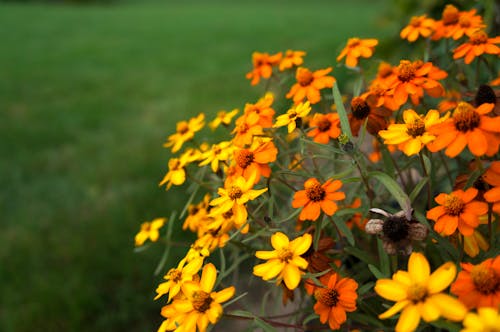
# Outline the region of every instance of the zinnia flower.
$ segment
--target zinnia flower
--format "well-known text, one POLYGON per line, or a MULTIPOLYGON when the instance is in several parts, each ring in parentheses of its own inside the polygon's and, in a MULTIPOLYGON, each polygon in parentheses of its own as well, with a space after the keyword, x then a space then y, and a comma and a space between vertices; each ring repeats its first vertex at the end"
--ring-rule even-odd
POLYGON ((252 55, 253 70, 246 74, 246 78, 251 80, 251 85, 257 85, 260 81, 261 77, 267 79, 271 77, 274 65, 275 66, 280 63, 282 57, 282 53, 280 52, 271 56, 269 53, 254 52, 252 55))
POLYGON ((159 186, 166 184, 166 190, 169 190, 172 184, 175 185, 181 185, 185 182, 186 176, 185 165, 187 164, 180 158, 170 158, 168 164, 169 169, 162 180, 159 184, 159 186))
POLYGON ((497 331, 500 324, 500 315, 497 308, 482 307, 477 310, 477 314, 470 311, 464 318, 463 323, 464 328, 459 332, 492 332, 497 331))
POLYGON ((456 190, 449 194, 442 193, 435 197, 435 200, 439 205, 426 212, 426 217, 435 221, 434 230, 443 235, 451 235, 458 229, 461 234, 465 236, 469 236, 473 234, 474 230, 479 224, 479 217, 487 213, 488 207, 486 203, 474 200, 478 193, 478 190, 474 188, 469 188, 465 191, 461 190, 456 190))
POLYGON ((171 268, 163 278, 168 281, 159 284, 156 290, 157 296, 154 298, 155 300, 168 293, 168 303, 173 298, 180 292, 182 284, 189 281, 193 281, 193 277, 198 273, 201 268, 203 264, 203 260, 201 257, 198 259, 193 259, 188 264, 185 258, 181 260, 176 268, 171 268))
POLYGON ((435 21, 429 17, 428 19, 426 15, 420 16, 413 16, 411 19, 409 24, 401 30, 400 35, 401 39, 406 39, 410 42, 413 42, 417 40, 419 36, 426 38, 430 36, 433 32, 435 24, 435 21))
POLYGON ((236 164, 235 169, 235 175, 241 175, 247 180, 253 176, 255 183, 259 182, 261 176, 269 177, 271 173, 271 169, 268 163, 275 162, 278 151, 271 139, 258 138, 254 140, 253 144, 248 148, 235 150, 234 155, 234 159, 236 164))
POLYGON ((460 45, 454 50, 453 59, 457 59, 465 57, 464 60, 465 64, 469 64, 477 57, 484 54, 500 55, 500 48, 494 44, 500 44, 500 36, 492 38, 488 38, 487 33, 483 30, 478 30, 471 35, 468 42, 460 45))
POLYGON ((492 111, 494 105, 486 103, 474 108, 471 104, 464 102, 460 102, 454 112, 451 118, 444 121, 429 128, 431 134, 436 136, 435 140, 426 146, 430 151, 435 152, 446 148, 445 154, 452 158, 457 156, 467 146, 472 154, 476 156, 481 156, 485 155, 490 156, 494 155, 498 150, 500 142, 499 134, 500 132, 500 117, 491 117, 486 115, 492 111))
POLYGON ((135 246, 139 246, 143 245, 145 241, 149 239, 150 241, 155 242, 159 239, 159 229, 163 226, 166 221, 166 218, 157 218, 152 221, 142 223, 140 231, 136 234, 135 239, 135 246))
POLYGON ((311 107, 309 101, 305 101, 307 102, 297 104, 293 106, 288 110, 286 114, 279 115, 276 119, 276 121, 272 128, 282 127, 287 125, 288 133, 292 133, 296 127, 296 121, 308 115, 311 110, 311 107))
POLYGON ((320 94, 320 90, 326 88, 332 88, 335 81, 334 77, 326 75, 332 71, 331 67, 319 70, 313 72, 306 68, 302 67, 297 67, 296 76, 297 83, 294 84, 286 95, 286 98, 293 98, 294 104, 303 101, 305 97, 311 104, 315 104, 319 102, 321 98, 320 94))
POLYGON ((387 128, 387 122, 386 117, 390 116, 392 112, 390 110, 381 107, 373 108, 366 102, 364 98, 360 97, 354 97, 351 101, 351 112, 348 116, 350 125, 353 135, 358 136, 359 131, 366 121, 366 130, 372 135, 377 135, 379 131, 387 128))
POLYGON ((228 126, 231 122, 233 118, 239 111, 238 109, 233 109, 232 111, 228 112, 227 112, 223 110, 218 112, 217 115, 208 125, 212 130, 214 130, 221 125, 228 126))
POLYGON ((200 159, 203 160, 199 164, 199 166, 204 166, 210 164, 213 172, 216 173, 219 168, 219 162, 223 162, 228 161, 233 152, 234 152, 235 148, 230 141, 224 141, 217 144, 212 145, 211 149, 203 153, 200 159))
POLYGON ((486 201, 493 204, 492 208, 494 212, 499 213, 500 215, 500 186, 491 189, 486 192, 485 192, 483 196, 486 201))
POLYGON ((377 280, 374 290, 379 295, 387 300, 396 301, 394 305, 386 311, 378 316, 381 319, 386 319, 393 316, 402 311, 395 329, 396 332, 409 332, 413 331, 418 327, 421 318, 426 322, 437 320, 440 316, 453 321, 461 321, 465 316, 467 312, 467 308, 458 300, 442 292, 451 284, 456 275, 456 268, 453 262, 446 262, 431 274, 429 263, 423 254, 413 252, 409 258, 408 267, 408 271, 404 271, 400 270, 393 274, 392 279, 381 279, 377 280))
POLYGON ((278 232, 271 236, 271 241, 272 247, 276 250, 270 251, 257 251, 255 255, 260 259, 269 260, 265 263, 254 266, 253 270, 253 274, 263 278, 263 280, 269 280, 276 277, 278 285, 283 280, 287 288, 291 290, 295 289, 299 285, 303 271, 307 268, 308 262, 300 256, 306 252, 312 244, 312 236, 308 233, 291 241, 284 233, 278 232))
POLYGON ((469 263, 461 263, 462 271, 460 271, 456 280, 451 287, 451 292, 457 296, 459 300, 465 304, 469 309, 483 307, 489 307, 498 308, 500 305, 500 256, 497 255, 495 258, 490 258, 477 265, 469 263))
POLYGON ((303 64, 303 58, 306 54, 307 53, 303 51, 299 51, 287 50, 279 65, 279 70, 282 71, 291 68, 295 66, 299 66, 303 64))
POLYGON ((378 43, 378 39, 367 39, 353 38, 349 38, 346 46, 341 52, 337 58, 337 62, 341 60, 346 56, 346 65, 349 67, 356 67, 358 63, 360 57, 366 58, 370 58, 373 54, 374 48, 378 43))
POLYGON ((307 134, 308 137, 313 137, 313 141, 317 143, 326 144, 328 143, 330 139, 334 139, 338 137, 342 133, 339 127, 340 123, 340 119, 337 113, 331 113, 325 114, 319 113, 315 113, 309 124, 312 129, 307 134))
POLYGON ((177 123, 176 128, 176 133, 168 137, 167 142, 162 146, 167 147, 172 147, 172 152, 174 153, 180 150, 180 149, 184 143, 190 140, 194 137, 194 134, 203 128, 205 124, 204 122, 205 116, 202 112, 196 117, 192 118, 188 121, 181 121, 177 123))
POLYGON ((354 279, 348 278, 342 278, 336 273, 329 273, 319 278, 319 280, 323 285, 323 287, 316 287, 314 291, 314 297, 317 301, 313 308, 316 313, 320 316, 320 320, 323 324, 328 321, 329 327, 333 330, 337 330, 347 319, 346 312, 352 312, 356 310, 356 300, 358 296, 356 292, 358 285, 354 279))
POLYGON ((299 220, 316 220, 319 218, 321 211, 330 216, 334 214, 337 211, 338 207, 334 201, 336 201, 345 199, 345 194, 336 190, 341 189, 342 183, 340 180, 327 180, 323 185, 315 178, 309 178, 304 184, 304 190, 297 191, 294 195, 292 203, 292 207, 296 208, 303 207, 303 208, 299 216, 299 220))
POLYGON ((250 103, 246 103, 244 110, 244 116, 246 117, 246 121, 251 124, 256 124, 264 128, 268 128, 272 127, 273 118, 275 111, 271 106, 274 101, 274 96, 272 92, 268 92, 254 104, 250 103))

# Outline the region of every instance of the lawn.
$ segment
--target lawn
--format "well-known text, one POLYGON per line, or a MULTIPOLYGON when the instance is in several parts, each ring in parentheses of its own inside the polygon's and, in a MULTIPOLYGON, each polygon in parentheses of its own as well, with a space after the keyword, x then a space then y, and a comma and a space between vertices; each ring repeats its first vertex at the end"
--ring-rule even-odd
POLYGON ((263 93, 263 86, 251 87, 244 74, 251 69, 251 54, 254 50, 273 52, 295 49, 308 51, 306 62, 313 70, 333 65, 336 56, 349 36, 380 37, 387 28, 376 25, 386 3, 378 1, 269 1, 246 2, 193 0, 185 2, 129 2, 103 6, 92 6, 0 4, 0 199, 1 223, 0 244, 0 331, 155 331, 161 321, 161 303, 152 301, 160 276, 154 277, 153 272, 161 254, 161 244, 140 253, 133 253, 133 238, 142 221, 169 214, 183 202, 185 187, 174 188, 167 193, 157 185, 165 171, 169 153, 162 146, 166 136, 173 132, 176 122, 201 112, 211 117, 220 109, 241 108, 245 102, 253 102, 263 93))

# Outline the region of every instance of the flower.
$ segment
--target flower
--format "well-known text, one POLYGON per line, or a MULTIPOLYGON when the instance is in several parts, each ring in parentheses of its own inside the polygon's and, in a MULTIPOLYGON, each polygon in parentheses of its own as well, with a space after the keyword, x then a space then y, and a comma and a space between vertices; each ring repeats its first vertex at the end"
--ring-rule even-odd
POLYGON ((303 208, 299 216, 299 220, 316 220, 319 218, 321 211, 330 216, 334 214, 337 211, 338 207, 334 201, 342 200, 345 199, 345 193, 336 191, 341 188, 342 184, 341 180, 336 180, 328 179, 323 185, 315 178, 311 178, 304 182, 304 190, 297 191, 294 195, 292 203, 292 207, 296 208, 303 207, 303 208))
POLYGON ((366 58, 370 58, 373 54, 374 48, 378 43, 378 39, 367 39, 353 38, 349 38, 346 46, 341 52, 337 58, 337 62, 341 60, 346 56, 346 65, 349 67, 356 67, 358 63, 358 59, 361 57, 366 58))
POLYGON ((163 226, 166 221, 165 218, 157 218, 151 221, 142 223, 140 231, 136 234, 135 239, 135 246, 142 246, 146 240, 150 239, 149 240, 153 242, 157 241, 159 237, 159 229, 163 226))
POLYGON ((223 162, 228 161, 232 153, 234 152, 235 148, 230 141, 223 141, 219 143, 212 145, 211 149, 203 153, 201 157, 202 161, 199 164, 199 166, 204 166, 210 164, 213 172, 216 173, 219 168, 219 162, 223 162))
POLYGON ((426 322, 437 320, 440 316, 453 321, 460 321, 465 317, 467 310, 465 306, 458 300, 442 292, 451 284, 456 275, 456 268, 453 262, 446 262, 431 274, 429 263, 423 254, 414 252, 410 255, 408 265, 408 271, 404 271, 400 270, 393 274, 392 279, 381 279, 377 280, 374 289, 376 293, 387 300, 396 301, 394 305, 386 311, 378 316, 381 319, 387 319, 402 311, 395 328, 396 332, 407 332, 414 331, 418 326, 421 318, 426 322))
POLYGON ((420 16, 413 16, 411 19, 409 24, 401 30, 400 35, 401 39, 406 39, 410 42, 413 42, 417 40, 419 36, 426 38, 430 36, 433 33, 435 22, 433 19, 429 18, 425 15, 420 16))
POLYGON ((182 229, 184 230, 188 228, 190 231, 195 232, 199 229, 201 225, 207 222, 206 220, 207 218, 209 205, 210 195, 206 194, 201 202, 197 204, 190 204, 187 210, 187 216, 183 224, 182 229))
POLYGON ((486 201, 493 204, 492 209, 495 212, 500 214, 500 186, 491 189, 486 192, 485 192, 483 196, 486 201))
POLYGON ((445 120, 445 118, 440 119, 438 110, 429 110, 425 116, 425 117, 416 113, 413 109, 408 109, 403 112, 404 124, 390 124, 387 130, 382 130, 378 133, 384 140, 384 144, 397 144, 399 149, 404 152, 408 156, 418 154, 424 146, 433 141, 436 137, 428 132, 428 128, 435 124, 439 123, 445 120))
POLYGON ((490 156, 494 155, 499 149, 500 139, 498 134, 500 133, 500 117, 491 117, 486 115, 493 109, 494 105, 487 103, 475 108, 470 104, 465 102, 460 102, 453 113, 452 117, 444 121, 429 128, 429 132, 437 137, 435 140, 426 146, 432 153, 446 148, 445 154, 452 158, 457 156, 467 146, 472 154, 476 156, 481 156, 485 155, 490 156))
POLYGON ((281 60, 279 64, 279 70, 282 71, 291 68, 295 66, 299 66, 303 64, 303 58, 306 54, 307 53, 303 51, 299 51, 287 50, 284 57, 281 60))
MULTIPOLYGON (((312 273, 316 273, 325 271, 331 268, 330 264, 336 261, 329 257, 326 253, 333 248, 335 244, 334 240, 330 237, 321 237, 318 242, 318 247, 316 251, 312 245, 302 256, 308 263, 307 270, 312 273)), ((308 285, 306 284, 306 290, 308 285)))
POLYGON ((272 92, 268 92, 254 104, 246 103, 244 110, 244 116, 246 117, 246 121, 251 124, 256 124, 264 128, 268 128, 272 127, 273 118, 275 111, 271 106, 274 101, 274 96, 272 92))
POLYGON ((282 56, 282 52, 272 55, 266 53, 254 52, 252 55, 253 70, 246 74, 246 78, 251 80, 251 85, 257 85, 260 81, 260 77, 267 79, 271 77, 273 69, 273 67, 279 64, 281 60, 282 56))
POLYGON ((234 135, 232 141, 235 146, 239 147, 243 147, 252 143, 254 136, 258 136, 263 134, 263 130, 262 126, 258 124, 254 117, 249 117, 245 114, 238 118, 235 122, 235 129, 230 133, 234 135))
POLYGON ((493 258, 485 259, 482 263, 475 265, 468 263, 461 263, 462 271, 460 271, 456 280, 451 287, 451 292, 457 296, 459 300, 465 304, 469 309, 483 307, 491 307, 498 308, 500 305, 500 255, 493 258))
POLYGON ((413 250, 412 241, 422 241, 427 237, 428 231, 426 226, 416 221, 412 218, 412 214, 405 211, 401 211, 393 215, 381 209, 373 208, 369 211, 385 216, 387 218, 385 221, 381 219, 370 219, 365 226, 365 231, 369 234, 379 235, 383 242, 383 247, 386 252, 393 255, 398 253, 399 251, 408 256, 413 250))
POLYGON ((181 185, 185 182, 186 176, 186 172, 184 168, 186 164, 184 160, 180 158, 170 158, 168 164, 169 171, 165 174, 164 178, 160 181, 159 186, 166 184, 166 190, 169 190, 172 184, 177 185, 181 185))
POLYGON ((275 162, 278 151, 274 144, 270 138, 260 138, 254 140, 253 144, 248 148, 235 150, 234 155, 234 159, 236 164, 235 169, 235 175, 241 175, 247 180, 253 177, 256 184, 260 179, 261 175, 265 177, 269 177, 271 173, 271 169, 268 163, 275 162))
POLYGON ((227 301, 234 295, 235 289, 233 286, 229 287, 217 292, 212 291, 215 284, 217 272, 215 266, 210 263, 204 266, 199 282, 185 282, 181 287, 183 294, 187 297, 184 299, 175 299, 172 304, 163 308, 162 313, 167 319, 163 322, 158 331, 160 332, 168 330, 185 331, 196 331, 197 327, 200 332, 205 332, 209 323, 214 324, 219 320, 223 312, 222 303, 227 301))
POLYGON ((492 332, 497 330, 500 325, 500 316, 497 308, 482 307, 477 310, 477 314, 472 312, 468 313, 465 317, 463 321, 464 328, 459 332, 492 332))
POLYGON ((227 112, 223 110, 218 112, 217 115, 208 125, 212 130, 214 130, 222 124, 226 126, 228 126, 231 122, 233 118, 239 111, 238 109, 233 109, 232 111, 228 112, 227 112))
POLYGON ((156 290, 157 296, 154 298, 155 300, 168 293, 168 302, 177 295, 180 291, 183 283, 189 281, 193 281, 194 278, 203 265, 203 259, 201 258, 199 259, 191 260, 188 264, 185 258, 181 260, 176 268, 171 268, 163 278, 168 281, 159 284, 156 290))
POLYGON ((487 213, 488 207, 486 203, 474 200, 478 193, 478 190, 474 188, 469 188, 465 191, 458 189, 449 194, 442 193, 435 197, 435 200, 439 205, 426 212, 426 217, 435 221, 434 230, 443 235, 451 235, 458 229, 461 234, 465 236, 469 236, 473 234, 474 230, 479 224, 479 216, 483 215, 487 213))
POLYGON ((464 35, 471 36, 476 30, 485 28, 486 27, 481 16, 476 14, 476 10, 474 9, 467 11, 460 11, 454 6, 448 3, 443 11, 441 20, 436 21, 435 24, 434 33, 432 37, 433 40, 437 40, 443 38, 452 38, 455 40, 461 39, 464 35))
POLYGON ((292 133, 296 127, 296 121, 308 115, 311 110, 310 101, 305 102, 301 102, 293 106, 288 110, 286 114, 279 115, 276 119, 276 121, 272 128, 282 127, 287 125, 288 133, 292 133))
POLYGON ((326 88, 332 88, 335 81, 335 78, 331 76, 325 76, 332 71, 332 68, 330 67, 312 72, 308 69, 303 67, 297 67, 296 76, 297 83, 294 84, 286 95, 286 98, 293 98, 294 103, 298 104, 306 98, 311 104, 315 104, 319 102, 321 98, 320 95, 320 90, 326 88))
POLYGON ((468 256, 473 257, 477 256, 479 253, 480 249, 484 251, 488 250, 489 249, 489 245, 488 243, 482 234, 476 229, 472 235, 470 236, 464 236, 463 239, 464 247, 464 251, 468 256))
POLYGON ((364 98, 360 97, 354 97, 351 101, 351 112, 348 116, 349 121, 350 125, 353 135, 358 136, 359 131, 366 121, 366 129, 370 134, 375 136, 379 131, 387 128, 387 122, 386 117, 391 115, 391 111, 385 108, 381 107, 374 108, 370 107, 364 98))
POLYGON ((299 285, 303 271, 307 268, 308 262, 300 256, 306 252, 312 244, 312 236, 308 233, 289 241, 289 239, 283 232, 277 232, 271 236, 271 245, 276 250, 268 251, 256 251, 255 256, 260 259, 267 260, 267 262, 254 266, 253 270, 253 274, 260 277, 264 280, 269 280, 277 277, 277 285, 283 281, 288 289, 293 290, 299 285))
POLYGON ((488 38, 487 33, 483 30, 478 30, 469 37, 469 41, 465 43, 458 46, 453 52, 453 59, 457 59, 465 57, 464 60, 465 64, 470 64, 474 59, 474 58, 486 53, 486 54, 499 55, 500 53, 500 48, 494 44, 500 44, 500 36, 492 38, 488 38))
POLYGON ((340 119, 337 113, 329 113, 325 114, 319 113, 315 113, 309 124, 312 130, 307 133, 307 137, 313 137, 313 141, 319 143, 323 144, 327 144, 331 138, 335 139, 342 133, 339 127, 340 123, 340 119))
POLYGON ((332 330, 336 330, 347 320, 346 312, 352 312, 356 310, 356 300, 358 296, 356 292, 358 285, 354 279, 348 278, 342 278, 336 273, 330 273, 318 278, 324 287, 316 287, 314 291, 314 297, 317 301, 312 309, 320 316, 321 323, 325 323, 328 321, 329 326, 332 330))
POLYGON ((176 133, 168 137, 167 142, 162 146, 167 147, 172 147, 172 152, 174 153, 180 150, 180 149, 184 143, 190 140, 194 137, 194 134, 203 128, 205 124, 204 122, 205 116, 202 112, 197 117, 192 118, 188 121, 181 121, 177 123, 176 128, 176 133))

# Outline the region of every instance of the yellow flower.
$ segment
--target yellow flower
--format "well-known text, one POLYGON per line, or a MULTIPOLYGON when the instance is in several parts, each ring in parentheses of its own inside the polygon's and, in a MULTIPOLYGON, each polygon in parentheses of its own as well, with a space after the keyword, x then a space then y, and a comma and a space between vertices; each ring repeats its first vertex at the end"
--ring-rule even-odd
POLYGON ((423 147, 435 139, 435 136, 427 132, 427 130, 430 126, 443 121, 444 119, 439 119, 439 112, 436 110, 431 110, 424 116, 417 114, 412 108, 404 111, 403 116, 404 124, 390 124, 387 130, 383 130, 379 131, 379 135, 384 139, 384 144, 397 144, 399 149, 409 156, 411 155, 418 154, 423 147))
POLYGON ((382 297, 397 302, 385 312, 379 315, 379 319, 385 319, 395 315, 399 312, 402 311, 395 329, 398 332, 410 332, 415 330, 418 326, 421 318, 426 322, 434 321, 441 316, 453 321, 461 321, 465 316, 467 312, 465 305, 455 298, 442 292, 450 285, 455 278, 456 274, 456 267, 454 263, 448 262, 442 265, 431 274, 429 263, 423 254, 414 252, 410 256, 408 264, 408 271, 402 271, 400 270, 393 274, 392 279, 381 279, 376 282, 375 289, 376 293, 382 297))
POLYGON ((146 240, 149 239, 153 242, 157 241, 159 237, 159 229, 163 226, 166 221, 166 218, 157 218, 152 221, 142 223, 140 231, 136 234, 135 239, 135 246, 139 246, 143 245, 146 240))
POLYGON ((214 173, 218 170, 220 161, 227 161, 232 154, 235 148, 230 141, 224 141, 217 144, 212 145, 211 149, 203 153, 200 159, 204 160, 198 166, 204 166, 210 164, 211 168, 214 173))
POLYGON ((279 115, 276 119, 276 123, 272 126, 275 128, 280 127, 287 126, 288 130, 288 134, 294 131, 296 127, 296 120, 304 117, 308 115, 311 110, 310 103, 309 101, 305 101, 293 106, 292 108, 288 110, 286 114, 279 115))
POLYGON ((228 112, 227 112, 223 110, 218 112, 217 115, 214 120, 210 121, 208 125, 212 130, 214 130, 222 124, 226 126, 228 126, 231 122, 233 118, 239 111, 238 109, 233 109, 232 111, 228 112))
POLYGON ((232 210, 234 217, 234 222, 239 228, 246 222, 248 214, 245 205, 249 200, 253 200, 268 190, 267 188, 256 190, 251 189, 254 183, 255 175, 254 173, 247 181, 244 177, 239 176, 233 181, 229 181, 224 188, 219 188, 218 193, 220 197, 214 199, 209 203, 213 207, 210 212, 209 216, 216 216, 224 213, 230 210, 232 210))
POLYGON ((478 309, 478 313, 468 313, 463 321, 464 329, 461 330, 461 332, 491 332, 498 331, 500 326, 500 316, 498 310, 494 308, 488 307, 483 307, 478 309))
POLYGON ((312 241, 312 236, 308 233, 291 241, 285 234, 278 232, 271 236, 271 244, 275 250, 271 251, 256 251, 256 257, 260 259, 269 260, 265 263, 257 265, 253 268, 253 274, 263 278, 263 280, 269 280, 276 277, 279 285, 283 279, 287 288, 291 290, 295 289, 299 285, 303 271, 307 268, 308 262, 300 256, 305 253, 310 248, 312 241))
POLYGON ((187 282, 182 285, 182 292, 186 298, 184 299, 176 299, 162 310, 162 315, 167 318, 159 328, 159 332, 170 330, 189 332, 194 332, 197 328, 201 332, 205 332, 209 323, 215 324, 222 315, 223 311, 221 303, 225 302, 231 298, 234 294, 235 290, 233 286, 224 289, 218 292, 211 291, 215 284, 217 272, 215 266, 211 263, 204 266, 199 282, 187 282))
POLYGON ((176 128, 176 133, 168 137, 167 142, 162 146, 167 147, 172 147, 172 152, 174 153, 180 150, 183 144, 193 138, 195 133, 203 128, 205 124, 204 122, 205 116, 202 112, 196 117, 192 118, 188 121, 181 121, 177 123, 176 128))
POLYGON ((163 295, 168 293, 168 302, 178 294, 181 289, 182 284, 188 281, 193 281, 193 278, 198 272, 201 268, 203 263, 203 258, 199 257, 198 259, 193 259, 188 264, 186 258, 182 259, 176 268, 171 268, 163 278, 167 281, 160 284, 156 289, 157 295, 154 299, 158 299, 163 295))
POLYGON ((185 161, 179 158, 171 158, 168 163, 169 170, 159 184, 159 186, 166 184, 166 190, 169 190, 172 184, 177 185, 182 185, 185 181, 186 177, 186 173, 184 168, 186 164, 185 161))

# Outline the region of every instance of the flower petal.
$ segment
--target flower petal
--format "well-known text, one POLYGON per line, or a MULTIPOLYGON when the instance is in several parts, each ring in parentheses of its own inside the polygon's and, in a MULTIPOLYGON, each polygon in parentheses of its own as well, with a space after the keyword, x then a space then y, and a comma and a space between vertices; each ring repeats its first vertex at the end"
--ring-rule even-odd
POLYGON ((455 278, 456 274, 456 268, 455 264, 451 262, 446 262, 448 263, 443 264, 430 275, 427 286, 428 292, 431 294, 439 293, 449 286, 455 278))
POLYGON ((376 282, 374 289, 377 294, 386 299, 393 301, 399 301, 403 300, 407 298, 407 287, 396 281, 389 279, 381 279, 376 282))

